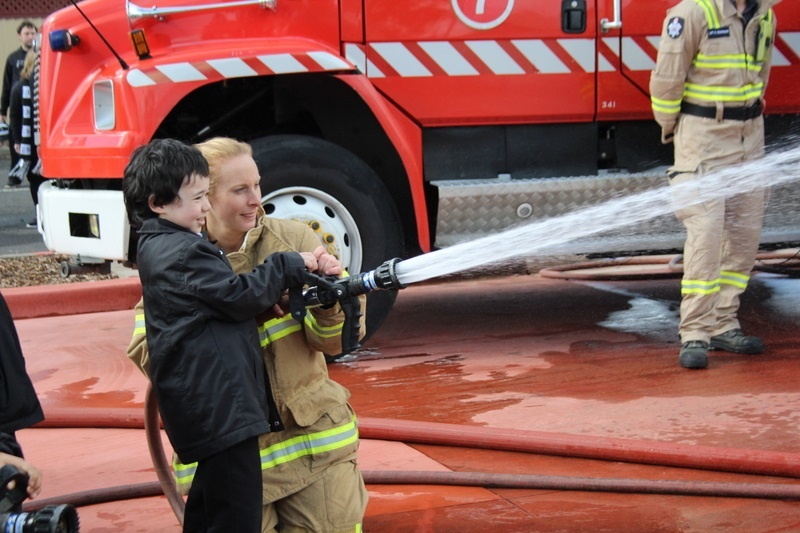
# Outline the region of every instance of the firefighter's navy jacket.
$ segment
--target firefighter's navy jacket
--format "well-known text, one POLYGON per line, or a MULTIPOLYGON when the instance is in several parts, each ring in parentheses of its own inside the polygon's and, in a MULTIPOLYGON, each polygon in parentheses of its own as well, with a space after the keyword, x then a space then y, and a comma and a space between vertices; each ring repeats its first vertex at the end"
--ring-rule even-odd
POLYGON ((255 316, 273 306, 287 287, 302 285, 305 271, 303 258, 297 253, 274 254, 248 274, 235 274, 223 252, 203 237, 162 219, 148 219, 139 231, 138 264, 143 293, 150 361, 149 373, 167 435, 181 460, 185 462, 198 461, 249 438, 283 428, 274 407, 263 365, 255 316))

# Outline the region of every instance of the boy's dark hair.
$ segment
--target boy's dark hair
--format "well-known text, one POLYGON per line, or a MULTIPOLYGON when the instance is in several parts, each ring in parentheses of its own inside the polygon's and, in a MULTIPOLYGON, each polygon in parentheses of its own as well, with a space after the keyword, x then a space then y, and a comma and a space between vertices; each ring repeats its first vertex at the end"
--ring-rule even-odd
POLYGON ((133 152, 123 174, 122 189, 129 220, 133 226, 139 226, 144 220, 158 216, 149 208, 149 200, 152 195, 154 205, 161 206, 171 203, 178 197, 178 192, 184 182, 193 175, 208 176, 209 168, 206 160, 198 149, 173 139, 156 139, 147 144, 136 148, 133 152))
POLYGON ((20 35, 23 29, 26 28, 31 28, 35 31, 37 31, 37 27, 36 26, 32 21, 28 20, 24 20, 18 25, 17 30, 17 35, 20 35))

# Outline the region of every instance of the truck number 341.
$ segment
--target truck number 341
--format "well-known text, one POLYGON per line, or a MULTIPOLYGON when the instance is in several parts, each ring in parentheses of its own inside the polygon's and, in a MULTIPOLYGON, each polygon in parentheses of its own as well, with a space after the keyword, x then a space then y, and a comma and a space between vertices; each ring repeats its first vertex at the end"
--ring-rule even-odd
POLYGON ((604 109, 611 109, 616 108, 617 104, 617 102, 612 100, 613 101, 601 101, 601 108, 604 109))

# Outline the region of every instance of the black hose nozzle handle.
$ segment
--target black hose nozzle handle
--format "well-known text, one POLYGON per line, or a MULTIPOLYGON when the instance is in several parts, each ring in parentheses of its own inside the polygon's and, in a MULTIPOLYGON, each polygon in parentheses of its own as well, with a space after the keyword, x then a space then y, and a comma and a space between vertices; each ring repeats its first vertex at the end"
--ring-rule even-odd
POLYGON ((295 320, 302 321, 307 307, 330 306, 339 303, 345 315, 342 336, 342 355, 360 347, 359 340, 360 319, 362 315, 358 296, 377 290, 398 290, 405 287, 398 279, 396 266, 400 259, 395 258, 385 262, 372 271, 357 274, 347 278, 324 277, 311 273, 306 273, 306 283, 311 286, 303 291, 301 296, 297 290, 290 290, 290 311, 295 320))
POLYGON ((0 499, 0 512, 4 513, 13 509, 22 503, 27 497, 27 486, 29 478, 27 474, 19 470, 14 465, 8 464, 0 467, 0 499), (10 488, 11 482, 14 482, 14 486, 10 488))

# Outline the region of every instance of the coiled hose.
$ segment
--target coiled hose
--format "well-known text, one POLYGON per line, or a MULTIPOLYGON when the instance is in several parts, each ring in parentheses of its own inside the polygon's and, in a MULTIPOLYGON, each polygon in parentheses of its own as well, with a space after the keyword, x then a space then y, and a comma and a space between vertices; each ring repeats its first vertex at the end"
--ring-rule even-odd
MULTIPOLYGON (((402 442, 533 453, 742 473, 800 478, 800 454, 673 444, 654 441, 643 441, 540 432, 469 427, 460 425, 361 417, 359 424, 360 437, 402 442)), ((476 472, 394 471, 367 471, 362 472, 366 484, 476 486, 490 488, 504 488, 732 497, 789 500, 800 500, 800 485, 792 484, 681 481, 507 474, 476 472)), ((170 465, 163 448, 155 396, 148 385, 144 417, 115 411, 104 419, 90 418, 85 411, 49 410, 46 422, 36 427, 101 427, 105 424, 123 422, 124 427, 144 427, 158 482, 112 487, 26 502, 24 510, 33 511, 56 502, 81 506, 164 494, 178 520, 182 525, 185 504, 175 485, 170 465)))

